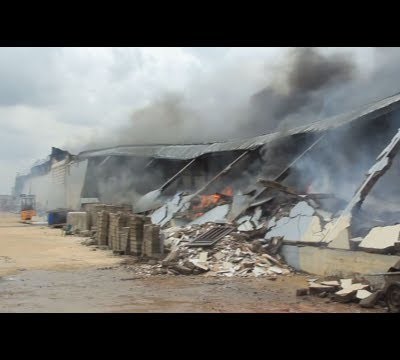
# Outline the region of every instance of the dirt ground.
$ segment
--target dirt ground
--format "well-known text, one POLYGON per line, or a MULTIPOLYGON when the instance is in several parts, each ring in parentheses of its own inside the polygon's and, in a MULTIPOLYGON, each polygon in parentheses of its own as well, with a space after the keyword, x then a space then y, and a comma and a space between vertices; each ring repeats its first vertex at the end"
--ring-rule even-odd
POLYGON ((296 297, 296 289, 307 286, 306 275, 281 276, 274 281, 263 278, 213 278, 201 276, 153 276, 145 278, 136 276, 134 272, 120 265, 122 258, 107 250, 93 251, 93 247, 81 245, 82 238, 62 235, 60 229, 50 229, 43 226, 20 224, 16 215, 0 213, 0 312, 201 312, 245 312, 249 313, 334 312, 385 312, 383 308, 363 309, 356 304, 339 304, 323 298, 306 296, 296 297))

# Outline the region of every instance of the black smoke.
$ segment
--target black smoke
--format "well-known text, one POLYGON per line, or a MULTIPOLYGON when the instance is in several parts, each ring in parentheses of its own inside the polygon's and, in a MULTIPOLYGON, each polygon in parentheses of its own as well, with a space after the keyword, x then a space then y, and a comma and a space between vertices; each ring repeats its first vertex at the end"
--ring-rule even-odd
POLYGON ((348 55, 336 54, 329 56, 322 55, 314 48, 297 48, 288 53, 288 64, 283 64, 276 70, 285 76, 278 82, 274 82, 251 97, 251 102, 249 108, 250 118, 244 129, 248 133, 253 133, 252 129, 257 129, 263 132, 274 132, 284 120, 287 126, 298 125, 314 119, 323 113, 325 98, 328 94, 329 90, 336 86, 340 86, 353 80, 356 75, 356 65, 348 55))

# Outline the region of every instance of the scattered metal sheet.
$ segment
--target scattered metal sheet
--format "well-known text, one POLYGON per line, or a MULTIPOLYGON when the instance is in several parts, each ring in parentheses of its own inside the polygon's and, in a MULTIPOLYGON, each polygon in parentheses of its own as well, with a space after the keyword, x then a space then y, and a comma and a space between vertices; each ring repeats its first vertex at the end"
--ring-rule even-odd
POLYGON ((198 247, 209 246, 215 245, 214 244, 225 236, 232 232, 235 228, 231 226, 219 226, 211 229, 200 235, 190 242, 189 241, 188 246, 194 246, 198 247))
POLYGON ((260 200, 259 200, 253 203, 249 206, 249 208, 256 207, 267 203, 271 201, 275 198, 275 196, 271 196, 264 199, 260 200))

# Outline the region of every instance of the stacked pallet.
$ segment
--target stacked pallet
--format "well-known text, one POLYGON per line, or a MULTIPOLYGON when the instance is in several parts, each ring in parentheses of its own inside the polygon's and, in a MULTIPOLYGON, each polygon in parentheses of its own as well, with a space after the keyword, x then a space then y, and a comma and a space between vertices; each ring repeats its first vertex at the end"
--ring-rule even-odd
POLYGON ((96 236, 97 244, 100 245, 108 245, 109 221, 109 214, 107 211, 103 210, 97 213, 97 224, 96 228, 97 228, 96 236))
POLYGON ((121 212, 116 212, 118 213, 110 213, 109 226, 108 246, 114 251, 121 251, 120 236, 120 230, 124 227, 126 227, 129 219, 129 215, 125 213, 121 212))
POLYGON ((120 251, 124 253, 125 254, 130 254, 130 243, 129 238, 130 228, 128 227, 122 227, 119 232, 119 237, 120 251))
POLYGON ((91 206, 86 208, 89 215, 88 214, 89 220, 89 227, 90 229, 97 224, 97 216, 100 211, 106 211, 109 213, 115 213, 120 211, 121 212, 127 213, 131 212, 132 208, 130 205, 118 205, 96 204, 90 204, 91 206))
POLYGON ((130 234, 130 254, 134 255, 139 256, 142 254, 143 235, 143 226, 145 221, 145 217, 144 216, 136 215, 131 215, 129 220, 130 234))
POLYGON ((149 257, 154 257, 158 258, 162 256, 163 252, 163 243, 161 239, 160 232, 160 226, 151 224, 145 224, 143 228, 143 238, 142 255, 149 257))
POLYGON ((104 210, 108 211, 108 209, 106 209, 107 204, 95 204, 92 206, 90 206, 87 210, 89 217, 89 222, 90 230, 95 224, 97 227, 97 215, 100 211, 104 211, 104 210))

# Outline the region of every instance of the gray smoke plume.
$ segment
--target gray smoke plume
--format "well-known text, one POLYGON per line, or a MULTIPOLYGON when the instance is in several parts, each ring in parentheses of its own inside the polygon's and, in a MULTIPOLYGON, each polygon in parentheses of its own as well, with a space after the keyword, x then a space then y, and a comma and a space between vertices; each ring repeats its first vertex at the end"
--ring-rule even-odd
MULTIPOLYGON (((237 71, 237 84, 231 81, 236 76, 234 71, 217 73, 209 85, 195 84, 182 94, 165 94, 160 96, 149 105, 133 111, 126 125, 90 142, 85 148, 95 148, 125 144, 148 144, 165 143, 169 144, 210 142, 254 136, 276 131, 282 131, 347 111, 369 102, 395 93, 400 86, 400 74, 397 63, 400 58, 400 49, 383 48, 375 49, 371 60, 375 61, 367 72, 363 74, 362 66, 349 51, 341 51, 326 55, 320 49, 310 48, 297 48, 288 50, 281 62, 264 70, 270 79, 261 91, 257 91, 260 81, 251 90, 247 83, 246 91, 232 91, 233 84, 240 88, 240 81, 247 74, 237 71)), ((260 74, 260 78, 266 78, 265 74, 260 74)))

